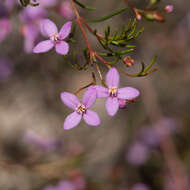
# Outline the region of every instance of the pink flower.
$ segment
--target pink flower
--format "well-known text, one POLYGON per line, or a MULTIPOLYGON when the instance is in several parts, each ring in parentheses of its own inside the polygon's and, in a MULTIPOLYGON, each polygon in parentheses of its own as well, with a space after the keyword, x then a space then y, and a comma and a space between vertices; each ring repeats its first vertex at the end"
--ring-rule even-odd
POLYGON ((76 188, 72 183, 72 182, 65 180, 62 181, 58 184, 55 186, 47 186, 44 188, 42 189, 45 190, 76 190, 76 188))
POLYGON ((74 19, 75 15, 70 1, 67 0, 63 2, 60 4, 59 10, 59 14, 63 16, 67 19, 71 20, 74 19))
POLYGON ((63 25, 59 33, 58 34, 58 30, 56 26, 52 21, 48 19, 44 19, 41 24, 41 32, 43 36, 49 37, 49 40, 46 40, 39 43, 34 47, 33 52, 36 53, 41 53, 46 52, 55 47, 57 53, 62 55, 66 55, 67 54, 69 50, 69 46, 67 42, 63 41, 69 34, 71 30, 72 22, 68 22, 63 25))
POLYGON ((102 86, 96 85, 95 87, 97 91, 97 97, 100 98, 107 98, 105 106, 107 111, 110 116, 114 116, 117 112, 119 107, 120 100, 118 99, 128 100, 132 100, 139 96, 140 92, 136 89, 131 87, 126 87, 118 89, 120 78, 118 71, 114 68, 111 68, 107 74, 106 77, 106 83, 108 87, 109 88, 106 88, 102 86))
POLYGON ((139 166, 143 164, 147 161, 149 155, 149 151, 147 146, 141 142, 140 141, 138 142, 134 142, 130 147, 125 157, 128 162, 134 165, 135 165, 139 166))
POLYGON ((30 144, 39 149, 46 152, 47 151, 57 150, 62 146, 62 142, 58 139, 52 137, 48 137, 44 138, 44 137, 32 131, 26 131, 26 133, 24 135, 24 141, 25 141, 30 144))
POLYGON ((168 5, 165 7, 165 11, 169 13, 173 12, 174 7, 172 6, 174 5, 168 5))
POLYGON ((61 98, 64 104, 70 108, 74 110, 75 111, 66 117, 64 124, 64 129, 67 130, 73 128, 78 125, 82 118, 83 118, 86 123, 91 126, 97 126, 100 124, 100 120, 99 117, 96 112, 88 109, 95 103, 96 99, 96 90, 92 88, 86 91, 84 95, 81 104, 80 102, 76 96, 70 93, 66 92, 61 93, 61 98))
POLYGON ((138 183, 134 185, 131 189, 132 190, 150 190, 150 189, 146 184, 140 183, 138 183))
POLYGON ((2 42, 8 35, 11 31, 11 25, 10 20, 6 19, 7 18, 4 18, 0 19, 0 42, 2 42))
POLYGON ((38 25, 35 23, 30 23, 23 25, 21 32, 21 33, 24 37, 24 49, 27 53, 31 53, 34 47, 35 42, 38 37, 39 32, 38 25))
POLYGON ((0 57, 0 82, 2 81, 6 81, 10 76, 13 72, 14 68, 14 65, 12 61, 7 57, 0 57))

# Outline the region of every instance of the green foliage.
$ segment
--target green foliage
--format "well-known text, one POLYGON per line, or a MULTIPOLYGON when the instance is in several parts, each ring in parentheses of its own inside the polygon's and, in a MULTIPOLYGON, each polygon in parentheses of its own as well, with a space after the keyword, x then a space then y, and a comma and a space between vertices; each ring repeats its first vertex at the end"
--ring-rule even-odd
POLYGON ((142 68, 140 72, 133 76, 136 77, 140 77, 145 76, 151 73, 156 71, 158 69, 156 68, 155 68, 151 70, 151 69, 154 64, 156 60, 157 56, 155 55, 148 66, 146 68, 144 62, 141 62, 141 64, 142 68))
POLYGON ((74 69, 77 71, 85 70, 88 69, 89 63, 90 63, 89 54, 87 48, 86 48, 84 49, 83 50, 83 54, 85 61, 86 62, 82 65, 78 62, 79 58, 78 60, 78 55, 76 51, 73 51, 71 54, 72 60, 71 62, 68 58, 68 56, 64 56, 64 61, 74 69))
POLYGON ((134 45, 128 44, 129 42, 130 41, 137 38, 144 30, 144 28, 139 29, 141 30, 136 31, 137 26, 137 22, 135 18, 134 21, 130 21, 128 25, 126 26, 123 25, 120 34, 118 30, 117 30, 112 34, 111 35, 111 30, 109 24, 106 28, 104 34, 104 38, 103 38, 99 41, 100 43, 104 48, 105 49, 109 51, 109 53, 99 53, 100 55, 105 57, 116 56, 116 57, 119 56, 127 54, 133 51, 136 46, 134 45), (115 46, 119 48, 125 48, 124 50, 116 51, 111 50, 111 46, 115 46))

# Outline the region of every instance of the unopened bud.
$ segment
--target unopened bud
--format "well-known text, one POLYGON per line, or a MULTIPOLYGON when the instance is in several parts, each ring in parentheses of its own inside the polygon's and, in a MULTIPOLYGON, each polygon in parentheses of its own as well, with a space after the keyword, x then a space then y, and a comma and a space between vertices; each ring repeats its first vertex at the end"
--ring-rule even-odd
POLYGON ((126 104, 126 100, 122 99, 118 99, 119 104, 119 108, 123 109, 126 108, 127 102, 126 104))
POLYGON ((131 67, 134 63, 134 59, 130 58, 131 57, 127 57, 125 58, 124 59, 125 63, 127 67, 131 67))
POLYGON ((153 15, 155 20, 162 22, 164 22, 164 18, 160 15, 158 13, 154 13, 153 15))
POLYGON ((139 13, 138 9, 134 8, 135 14, 136 14, 136 18, 137 20, 141 20, 142 18, 141 14, 139 13))
POLYGON ((173 5, 167 5, 164 10, 168 13, 174 12, 173 11, 174 8, 173 5))

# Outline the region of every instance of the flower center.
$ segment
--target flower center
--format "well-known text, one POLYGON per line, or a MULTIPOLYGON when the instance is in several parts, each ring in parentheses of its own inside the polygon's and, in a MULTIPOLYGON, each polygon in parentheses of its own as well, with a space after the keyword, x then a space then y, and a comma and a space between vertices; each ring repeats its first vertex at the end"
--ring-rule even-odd
POLYGON ((50 37, 50 41, 51 40, 55 42, 59 41, 59 35, 56 33, 54 34, 50 37))
POLYGON ((109 95, 113 97, 116 97, 117 95, 117 89, 118 91, 117 87, 110 87, 109 90, 109 95))
POLYGON ((86 107, 83 105, 81 104, 80 103, 76 109, 76 112, 80 114, 84 114, 86 111, 86 107))

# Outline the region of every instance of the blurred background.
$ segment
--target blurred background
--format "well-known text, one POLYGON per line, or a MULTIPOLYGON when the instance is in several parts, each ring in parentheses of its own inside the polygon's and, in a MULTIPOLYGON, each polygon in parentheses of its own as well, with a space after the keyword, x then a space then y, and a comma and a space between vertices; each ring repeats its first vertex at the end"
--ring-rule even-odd
MULTIPOLYGON (((31 53, 33 46, 39 41, 43 39, 39 31, 39 23, 41 19, 48 18, 54 21, 59 28, 68 20, 72 20, 74 16, 69 1, 41 0, 41 7, 21 7, 16 0, 0 0, 0 189, 5 190, 110 190, 189 190, 190 170, 190 91, 189 87, 190 79, 189 55, 190 47, 190 40, 189 36, 190 30, 190 2, 184 0, 162 1, 159 8, 163 8, 168 4, 174 5, 174 12, 165 15, 166 22, 162 23, 156 22, 150 22, 144 19, 139 21, 139 30, 143 25, 146 31, 133 43, 138 46, 134 52, 129 54, 135 61, 133 68, 120 67, 131 73, 139 71, 141 60, 148 64, 154 55, 158 55, 156 63, 158 71, 145 77, 132 78, 121 75, 121 86, 132 86, 140 90, 141 94, 136 102, 127 104, 126 109, 120 109, 116 116, 110 118, 105 111, 104 100, 98 100, 93 108, 101 117, 102 124, 98 127, 91 127, 82 122, 74 129, 65 132, 62 126, 65 118, 71 111, 60 101, 60 93, 66 91, 74 93, 78 89, 91 82, 91 70, 76 71, 68 64, 68 60, 72 62, 72 54, 68 55, 67 62, 63 56, 56 54, 53 50, 44 54, 35 54, 31 53)), ((104 16, 115 10, 128 6, 123 0, 96 0, 90 1, 84 0, 83 3, 97 8, 96 12, 90 11, 79 8, 81 15, 85 18, 95 18, 104 16)), ((103 23, 90 24, 91 28, 96 28, 101 34, 108 23, 113 30, 121 27, 121 23, 127 25, 131 17, 136 17, 130 8, 125 12, 103 23)), ((77 26, 74 38, 78 42, 70 45, 70 52, 79 52, 77 60, 82 66, 85 62, 80 52, 85 46, 80 30, 77 26)), ((100 47, 93 36, 89 34, 89 39, 93 47, 98 50, 100 47)), ((138 8, 143 7, 149 1, 131 1, 138 8)), ((105 76, 107 69, 100 63, 100 67, 105 76)))

